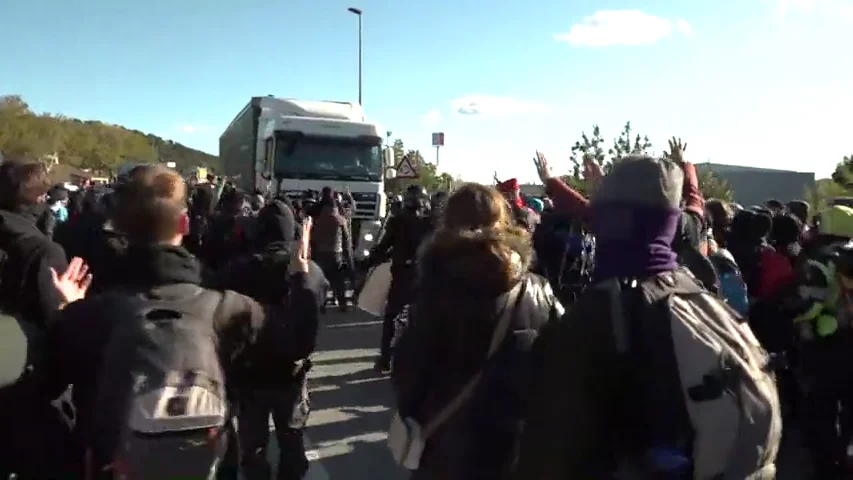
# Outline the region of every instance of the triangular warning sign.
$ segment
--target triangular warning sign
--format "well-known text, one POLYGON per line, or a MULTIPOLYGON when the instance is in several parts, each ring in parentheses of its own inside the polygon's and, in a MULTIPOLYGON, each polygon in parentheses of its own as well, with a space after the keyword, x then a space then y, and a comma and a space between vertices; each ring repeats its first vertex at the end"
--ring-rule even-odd
POLYGON ((403 157, 403 158, 396 167, 397 177, 400 178, 418 178, 419 174, 412 164, 408 157, 403 157))

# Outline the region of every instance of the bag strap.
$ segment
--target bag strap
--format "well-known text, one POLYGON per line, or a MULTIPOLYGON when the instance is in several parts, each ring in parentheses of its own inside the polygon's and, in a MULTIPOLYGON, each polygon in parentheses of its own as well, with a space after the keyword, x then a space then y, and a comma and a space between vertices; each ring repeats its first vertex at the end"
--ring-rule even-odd
MULTIPOLYGON (((472 396, 483 374, 482 367, 462 388, 456 396, 428 422, 422 431, 422 437, 425 442, 435 431, 455 414, 472 396)), ((519 307, 523 289, 525 289, 526 280, 522 279, 515 287, 508 292, 506 305, 493 333, 489 349, 485 361, 491 359, 503 342, 512 319, 516 316, 519 307)))

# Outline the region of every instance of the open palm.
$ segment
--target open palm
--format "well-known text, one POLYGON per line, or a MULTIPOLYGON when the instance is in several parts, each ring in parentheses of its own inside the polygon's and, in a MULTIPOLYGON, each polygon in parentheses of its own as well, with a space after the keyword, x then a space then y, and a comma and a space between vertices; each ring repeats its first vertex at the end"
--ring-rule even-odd
POLYGON ((92 281, 92 275, 89 273, 88 268, 82 258, 76 257, 70 261, 68 267, 61 274, 51 267, 51 272, 54 286, 63 298, 65 304, 71 303, 84 298, 92 281))

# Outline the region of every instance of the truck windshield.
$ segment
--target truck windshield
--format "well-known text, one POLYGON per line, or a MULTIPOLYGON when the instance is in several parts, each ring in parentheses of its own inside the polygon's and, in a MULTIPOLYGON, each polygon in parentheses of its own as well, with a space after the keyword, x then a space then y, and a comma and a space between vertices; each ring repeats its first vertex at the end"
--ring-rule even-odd
POLYGON ((277 138, 274 168, 276 177, 283 178, 309 178, 351 180, 379 181, 382 170, 382 150, 379 138, 356 138, 322 137, 284 134, 277 138))

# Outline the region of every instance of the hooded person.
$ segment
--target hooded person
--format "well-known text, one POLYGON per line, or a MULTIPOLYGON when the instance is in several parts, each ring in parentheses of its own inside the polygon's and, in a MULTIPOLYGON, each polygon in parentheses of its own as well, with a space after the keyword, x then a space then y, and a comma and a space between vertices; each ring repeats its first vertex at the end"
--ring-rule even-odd
MULTIPOLYGON (((275 432, 279 447, 278 479, 302 479, 308 468, 302 433, 310 410, 307 386, 307 375, 311 367, 310 358, 292 358, 281 356, 275 348, 262 348, 254 353, 239 383, 233 386, 231 393, 239 406, 238 431, 243 476, 248 480, 271 478, 271 467, 267 459, 267 447, 269 435, 268 419, 271 414, 276 425, 275 432), (282 373, 273 379, 268 373, 271 364, 282 373)), ((275 200, 262 207, 257 217, 257 253, 239 257, 220 272, 215 282, 217 288, 234 290, 262 303, 282 305, 288 303, 295 307, 294 313, 308 321, 318 315, 320 302, 325 295, 327 283, 319 266, 311 260, 305 280, 307 288, 314 294, 313 302, 306 298, 297 305, 288 297, 292 286, 289 276, 293 252, 296 245, 296 223, 292 210, 280 200, 275 200)))
POLYGON ((516 178, 512 178, 496 185, 496 189, 503 195, 512 208, 513 216, 518 224, 528 229, 528 231, 533 231, 538 223, 538 215, 526 205, 524 199, 521 194, 520 184, 516 178))
MULTIPOLYGON (((684 394, 678 386, 675 362, 672 342, 668 346, 659 339, 675 336, 675 327, 652 317, 659 304, 653 294, 683 288, 702 293, 696 279, 679 267, 677 255, 672 246, 682 213, 683 170, 674 161, 633 155, 616 164, 611 173, 603 178, 590 203, 592 231, 596 237, 594 284, 583 293, 544 348, 544 364, 541 375, 534 384, 515 478, 522 480, 611 478, 636 456, 643 458, 654 445, 675 446, 689 427, 683 416, 672 413, 685 411, 684 394), (629 380, 641 377, 647 365, 657 374, 652 383, 629 380), (630 344, 631 368, 621 353, 630 344)), ((684 478, 654 469, 654 475, 640 475, 636 478, 684 478)), ((672 454, 681 460, 685 454, 678 450, 672 454)))

